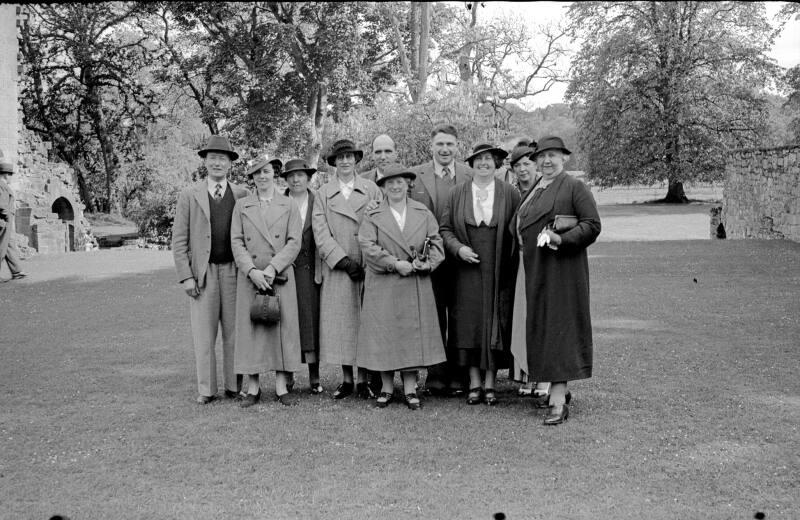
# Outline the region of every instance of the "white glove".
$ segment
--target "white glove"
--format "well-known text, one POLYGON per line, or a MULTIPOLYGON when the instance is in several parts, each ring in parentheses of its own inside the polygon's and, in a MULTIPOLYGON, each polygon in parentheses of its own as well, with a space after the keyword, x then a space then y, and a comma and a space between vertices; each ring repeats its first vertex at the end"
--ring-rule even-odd
POLYGON ((550 239, 551 241, 549 234, 543 231, 538 235, 537 240, 537 247, 542 247, 550 244, 550 239))

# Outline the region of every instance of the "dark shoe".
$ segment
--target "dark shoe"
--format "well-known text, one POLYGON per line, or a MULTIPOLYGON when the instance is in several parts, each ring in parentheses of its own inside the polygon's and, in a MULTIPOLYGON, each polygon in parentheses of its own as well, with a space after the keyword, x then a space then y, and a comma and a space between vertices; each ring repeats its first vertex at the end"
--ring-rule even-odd
POLYGON ((376 400, 376 406, 379 408, 384 408, 388 406, 393 400, 393 393, 385 392, 381 392, 376 400))
POLYGON ((261 390, 259 387, 258 393, 254 395, 248 393, 243 396, 239 405, 241 408, 245 408, 250 407, 254 405, 261 400, 261 390))
POLYGON ((17 272, 12 275, 12 279, 21 279, 26 277, 27 275, 27 273, 23 272, 17 272))
POLYGON ((498 399, 496 397, 494 389, 486 389, 484 393, 484 401, 486 405, 493 406, 498 403, 498 399))
POLYGON ((323 388, 319 382, 315 383, 310 384, 310 393, 314 395, 317 395, 323 393, 324 389, 323 388))
POLYGON ((421 400, 419 398, 415 393, 410 393, 404 395, 404 401, 408 408, 412 410, 419 410, 422 406, 421 400))
POLYGON ((342 382, 333 393, 333 398, 337 400, 345 398, 349 396, 353 393, 354 386, 352 382, 342 382))
POLYGON ((480 403, 482 399, 482 388, 477 387, 475 388, 471 388, 468 393, 466 401, 468 405, 476 405, 480 403))
POLYGON ((203 405, 208 404, 212 402, 216 399, 216 396, 207 396, 201 395, 197 397, 196 402, 199 404, 203 405))
POLYGON ((230 399, 237 400, 241 400, 242 396, 241 392, 237 392, 232 390, 228 390, 226 389, 224 393, 225 398, 230 399))
POLYGON ((293 375, 291 379, 287 384, 286 387, 288 392, 292 392, 295 382, 293 375))
POLYGON ((285 406, 293 406, 299 403, 298 399, 291 393, 288 392, 281 395, 276 395, 276 400, 285 406))
POLYGON ((356 396, 362 399, 375 399, 376 397, 372 390, 367 382, 363 382, 356 385, 356 396))
POLYGON ((566 421, 569 415, 568 406, 565 404, 561 406, 556 406, 552 407, 548 415, 544 420, 543 425, 557 425, 562 423, 566 421))

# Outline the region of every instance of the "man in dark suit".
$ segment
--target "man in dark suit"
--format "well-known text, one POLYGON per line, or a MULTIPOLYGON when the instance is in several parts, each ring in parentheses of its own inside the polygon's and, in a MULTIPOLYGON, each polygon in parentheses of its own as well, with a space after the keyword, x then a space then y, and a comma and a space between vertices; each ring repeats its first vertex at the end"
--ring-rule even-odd
POLYGON ((226 137, 212 135, 205 148, 197 153, 203 158, 208 174, 207 178, 185 189, 179 196, 173 227, 172 249, 179 282, 190 298, 191 327, 196 361, 198 392, 197 403, 206 404, 216 399, 217 386, 215 345, 218 331, 221 323, 225 397, 236 398, 241 390, 241 376, 236 376, 234 370, 234 349, 237 270, 231 246, 231 224, 234 206, 237 200, 249 194, 246 189, 228 182, 227 178, 233 162, 239 157, 226 137))
MULTIPOLYGON (((417 177, 409 192, 411 198, 423 203, 435 216, 440 224, 451 189, 457 185, 471 180, 473 172, 465 163, 456 161, 458 142, 458 131, 451 125, 441 125, 434 128, 431 133, 431 148, 432 160, 412 169, 417 177)), ((448 362, 429 367, 425 386, 426 392, 435 395, 444 395, 459 396, 464 394, 466 375, 455 363, 455 352, 447 351, 448 362)), ((448 255, 445 260, 431 275, 433 288, 443 343, 447 346, 447 320, 453 292, 453 264, 456 260, 448 255)))
POLYGON ((361 176, 374 182, 383 177, 383 173, 387 166, 397 161, 396 146, 394 140, 386 134, 380 134, 372 141, 372 159, 376 166, 375 168, 361 174, 361 176))

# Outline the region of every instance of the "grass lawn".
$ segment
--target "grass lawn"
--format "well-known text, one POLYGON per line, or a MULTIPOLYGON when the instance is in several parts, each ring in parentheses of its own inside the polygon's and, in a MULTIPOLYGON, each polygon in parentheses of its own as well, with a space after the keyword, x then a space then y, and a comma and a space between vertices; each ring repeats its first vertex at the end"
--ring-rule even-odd
POLYGON ((189 334, 188 303, 175 281, 169 251, 119 250, 36 257, 26 263, 29 279, 0 285, 0 392, 0 518, 44 519, 58 513, 74 519, 261 518, 364 518, 488 519, 501 510, 512 520, 536 518, 693 519, 750 519, 759 510, 769 519, 800 519, 800 376, 800 244, 783 241, 600 242, 590 248, 595 351, 594 378, 572 384, 571 419, 559 427, 542 427, 543 416, 503 377, 498 407, 469 407, 461 400, 426 398, 422 411, 412 412, 398 404, 381 411, 361 400, 332 401, 330 394, 340 377, 336 367, 323 367, 323 396, 308 395, 306 372, 299 374, 300 406, 286 409, 271 400, 244 411, 230 401, 196 406, 194 364, 189 334))

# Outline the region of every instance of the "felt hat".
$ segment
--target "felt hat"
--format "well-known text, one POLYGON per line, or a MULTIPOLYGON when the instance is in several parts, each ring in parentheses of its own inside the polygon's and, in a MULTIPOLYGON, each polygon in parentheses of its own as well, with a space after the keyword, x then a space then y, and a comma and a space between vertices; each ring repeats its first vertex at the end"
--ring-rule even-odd
POLYGON ((465 159, 471 168, 475 158, 482 153, 490 151, 497 161, 501 161, 509 154, 505 150, 488 143, 481 143, 474 146, 471 155, 465 159))
POLYGON ((537 145, 535 151, 531 157, 535 159, 538 154, 544 151, 549 150, 556 149, 561 151, 566 154, 572 154, 565 146, 562 139, 558 137, 545 137, 540 140, 537 145))
POLYGON ((305 173, 310 177, 318 170, 309 166, 307 162, 303 159, 299 158, 293 158, 288 160, 284 168, 279 175, 284 178, 288 177, 292 173, 296 172, 301 171, 305 173))
POLYGON ((233 162, 239 158, 239 156, 233 149, 227 137, 216 135, 209 136, 209 138, 205 147, 198 152, 199 157, 205 158, 208 152, 211 151, 227 153, 233 162))
POLYGON ((408 168, 396 163, 392 163, 386 167, 381 178, 376 180, 376 184, 381 187, 387 181, 394 178, 403 177, 410 181, 414 181, 417 175, 408 168))
POLYGON ((512 152, 510 160, 510 164, 512 167, 520 160, 525 157, 530 156, 535 152, 535 149, 529 146, 522 145, 514 148, 512 152))
POLYGON ((363 157, 363 151, 357 148, 353 142, 347 139, 342 139, 337 141, 332 145, 329 153, 327 154, 326 161, 330 166, 335 166, 335 160, 337 156, 346 153, 353 153, 355 157, 355 162, 357 163, 361 161, 363 157))
POLYGON ((0 174, 5 174, 14 175, 14 164, 9 161, 5 159, 0 159, 0 174))
POLYGON ((280 160, 276 158, 270 159, 268 155, 265 154, 252 160, 248 163, 247 176, 250 177, 268 164, 272 164, 275 172, 280 174, 280 170, 284 164, 280 160))

